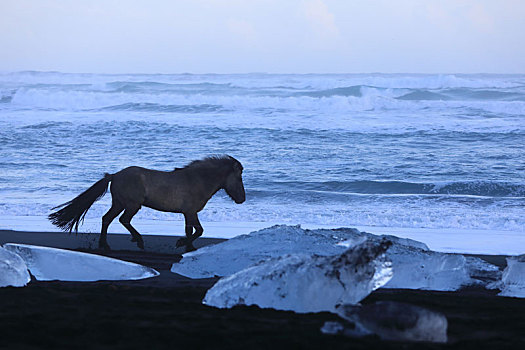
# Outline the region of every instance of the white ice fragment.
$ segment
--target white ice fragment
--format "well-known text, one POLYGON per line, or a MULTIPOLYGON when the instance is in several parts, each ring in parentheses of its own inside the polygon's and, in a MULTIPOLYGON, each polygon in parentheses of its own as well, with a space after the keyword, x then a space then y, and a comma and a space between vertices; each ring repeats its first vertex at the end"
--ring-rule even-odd
POLYGON ((425 244, 412 240, 393 236, 379 236, 363 232, 350 228, 308 230, 297 226, 278 225, 267 228, 248 234, 235 237, 219 244, 206 246, 193 252, 184 254, 180 262, 173 264, 171 271, 192 278, 207 278, 217 276, 228 276, 261 261, 289 254, 314 254, 326 256, 340 254, 347 249, 368 239, 379 241, 384 237, 397 244, 428 250, 425 244))
POLYGON ((156 276, 160 274, 156 270, 138 264, 98 255, 67 250, 47 247, 9 243, 4 245, 4 248, 19 255, 25 262, 30 272, 37 280, 46 281, 52 280, 71 281, 125 280, 137 280, 156 276))
POLYGON ((290 310, 302 313, 327 311, 334 312, 339 304, 356 304, 374 290, 385 284, 392 276, 392 269, 384 253, 391 242, 384 240, 380 242, 368 241, 337 255, 331 256, 322 256, 311 254, 303 254, 287 255, 266 261, 219 280, 207 293, 203 301, 204 304, 221 308, 230 308, 236 305, 257 305, 263 308, 271 308, 283 310, 290 310))
POLYGON ((417 248, 397 245, 393 245, 387 252, 387 256, 392 260, 394 276, 384 287, 389 288, 417 289, 443 291, 452 291, 457 290, 464 286, 475 284, 487 285, 488 280, 498 279, 501 273, 497 267, 493 265, 476 258, 467 258, 463 255, 421 250, 417 248))
POLYGON ((423 289, 430 290, 450 291, 459 289, 461 286, 469 284, 471 280, 466 268, 466 261, 464 256, 455 254, 446 254, 404 247, 400 247, 394 246, 389 249, 388 256, 392 259, 394 276, 390 282, 385 285, 385 288, 423 289))
POLYGON ((31 279, 25 262, 19 255, 1 247, 0 248, 0 287, 12 286, 17 287, 21 287, 26 285, 31 279))
POLYGON ((344 319, 351 322, 354 326, 353 328, 345 328, 341 323, 335 322, 325 323, 321 330, 323 333, 332 334, 340 334, 359 337, 371 334, 376 334, 381 338, 386 340, 407 341, 422 341, 443 343, 447 342, 447 331, 448 323, 446 317, 440 313, 435 312, 424 308, 409 304, 390 301, 381 301, 373 304, 369 304, 361 306, 349 305, 342 305, 337 308, 337 313, 344 319))
POLYGON ((507 266, 503 273, 502 280, 503 284, 501 292, 497 295, 504 296, 525 298, 525 254, 519 256, 507 258, 507 266))

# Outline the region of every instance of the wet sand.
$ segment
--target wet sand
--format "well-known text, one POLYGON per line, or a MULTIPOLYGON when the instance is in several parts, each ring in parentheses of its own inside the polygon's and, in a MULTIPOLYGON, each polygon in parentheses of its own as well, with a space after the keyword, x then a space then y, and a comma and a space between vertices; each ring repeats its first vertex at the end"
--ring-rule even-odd
MULTIPOLYGON (((145 237, 146 247, 153 246, 152 237, 157 237, 163 252, 151 250, 143 252, 135 250, 126 235, 113 235, 108 239, 114 250, 108 253, 66 241, 76 236, 59 233, 27 233, 12 231, 0 231, 0 243, 14 242, 55 246, 92 252, 139 263, 155 268, 162 274, 158 277, 139 281, 67 282, 32 282, 24 288, 0 288, 0 348, 13 349, 21 348, 106 349, 152 349, 189 347, 198 349, 243 348, 322 348, 369 349, 373 348, 394 349, 439 349, 443 348, 464 349, 488 349, 521 348, 525 343, 525 299, 498 297, 496 291, 489 291, 479 288, 470 288, 455 292, 437 292, 406 290, 377 290, 365 299, 363 303, 387 300, 407 302, 441 312, 447 316, 449 343, 437 344, 383 341, 375 337, 351 338, 321 334, 320 329, 325 321, 339 320, 338 316, 327 313, 305 314, 242 306, 227 310, 216 309, 200 304, 206 292, 217 279, 194 280, 169 272, 171 264, 181 259, 180 252, 173 248, 177 237, 155 236, 145 237)), ((481 256, 503 268, 506 260, 501 256, 481 256)), ((199 246, 215 243, 221 240, 201 238, 197 241, 199 246)))

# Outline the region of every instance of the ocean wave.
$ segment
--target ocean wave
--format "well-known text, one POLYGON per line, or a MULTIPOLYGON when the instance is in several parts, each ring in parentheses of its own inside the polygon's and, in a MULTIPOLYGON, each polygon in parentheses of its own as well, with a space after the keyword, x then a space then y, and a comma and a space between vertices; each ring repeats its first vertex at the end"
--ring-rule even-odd
POLYGON ((367 194, 376 195, 450 195, 469 196, 492 197, 525 197, 525 184, 517 184, 502 182, 476 181, 466 182, 451 182, 419 183, 399 181, 379 181, 358 180, 354 181, 302 182, 299 181, 279 182, 268 183, 265 187, 278 191, 292 190, 315 191, 339 193, 367 194))
POLYGON ((328 97, 294 96, 290 97, 264 95, 252 96, 248 95, 212 94, 179 95, 167 94, 114 93, 83 91, 55 91, 21 88, 12 96, 9 104, 12 108, 21 110, 34 109, 61 111, 94 111, 98 110, 129 111, 134 110, 139 112, 156 110, 164 113, 174 112, 178 113, 185 110, 210 112, 210 109, 243 111, 256 113, 269 110, 294 113, 309 114, 337 115, 345 117, 348 113, 357 112, 386 111, 399 111, 405 113, 414 113, 432 110, 438 111, 447 109, 447 113, 456 113, 467 110, 481 111, 477 114, 490 113, 523 116, 525 101, 458 101, 452 100, 448 101, 431 99, 427 96, 427 100, 411 100, 405 97, 398 100, 392 91, 384 92, 377 89, 368 88, 364 91, 361 86, 361 97, 336 95, 328 97))
POLYGON ((461 89, 454 89, 436 90, 434 91, 421 89, 417 89, 396 98, 400 100, 409 100, 416 101, 435 100, 448 101, 452 100, 457 101, 525 101, 525 93, 521 92, 522 93, 508 91, 488 90, 479 90, 463 88, 461 89))
MULTIPOLYGON (((103 85, 102 90, 110 92, 124 92, 129 93, 158 92, 189 93, 199 93, 224 92, 229 92, 233 89, 236 89, 229 83, 222 84, 209 82, 193 83, 168 83, 149 81, 132 82, 120 81, 115 82, 110 82, 103 85)), ((95 89, 101 85, 94 85, 95 89)))
POLYGON ((312 91, 300 92, 294 94, 294 96, 306 96, 320 98, 324 97, 341 96, 348 96, 361 97, 363 96, 362 89, 363 85, 358 85, 356 86, 340 87, 331 89, 323 90, 312 91))
POLYGON ((438 100, 444 101, 449 100, 451 100, 451 97, 439 93, 423 90, 416 90, 418 91, 413 91, 398 97, 397 98, 397 99, 402 100, 419 101, 438 100))
POLYGON ((63 92, 105 93, 112 94, 127 94, 132 95, 136 94, 197 95, 226 95, 285 97, 306 97, 323 98, 337 96, 347 96, 362 97, 368 95, 376 95, 411 100, 446 99, 463 100, 486 100, 521 101, 525 99, 525 86, 514 88, 502 88, 444 87, 437 88, 425 87, 413 87, 395 86, 385 87, 380 85, 366 84, 351 85, 334 82, 335 87, 318 87, 307 85, 303 87, 298 87, 282 85, 274 82, 278 85, 269 84, 258 87, 247 87, 230 82, 183 82, 171 83, 151 81, 114 81, 105 83, 79 84, 68 83, 60 84, 43 83, 35 84, 22 84, 18 86, 10 84, 0 90, 0 96, 12 96, 19 90, 23 91, 27 90, 58 93, 63 92))
POLYGON ((35 130, 44 129, 50 129, 62 127, 66 126, 70 126, 74 125, 70 122, 62 121, 63 122, 51 121, 48 121, 44 122, 27 125, 20 128, 23 129, 35 130))
MULTIPOLYGON (((422 113, 445 110, 449 113, 501 114, 522 116, 525 109, 525 81, 515 78, 524 86, 508 88, 486 87, 491 85, 481 78, 476 79, 486 82, 478 87, 464 87, 451 81, 470 79, 433 76, 424 77, 408 76, 331 76, 322 83, 318 81, 322 77, 298 76, 270 76, 258 82, 261 86, 245 87, 247 81, 258 80, 243 76, 220 76, 178 77, 180 81, 172 81, 164 76, 131 76, 127 79, 111 80, 120 77, 99 75, 77 76, 78 82, 71 81, 69 74, 63 83, 56 84, 52 82, 19 84, 15 82, 2 84, 0 78, 0 100, 3 110, 11 108, 15 110, 79 111, 126 111, 172 113, 187 113, 234 111, 260 113, 311 113, 346 117, 350 113, 360 112, 397 111, 405 113, 422 113), (420 81, 422 88, 406 82, 414 79, 420 81), (86 83, 89 79, 96 80, 104 79, 109 81, 86 83), (380 83, 385 79, 396 84, 380 83), (369 84, 350 84, 355 81, 369 84)), ((53 77, 58 73, 50 73, 53 77)))
POLYGON ((523 80, 525 76, 521 75, 474 75, 452 74, 359 74, 357 75, 346 75, 347 79, 352 81, 353 85, 364 85, 385 88, 429 89, 462 88, 470 88, 474 89, 489 88, 505 88, 524 87, 523 80))
POLYGON ((0 103, 11 103, 14 95, 16 94, 17 89, 0 89, 0 103))
POLYGON ((219 105, 199 104, 201 105, 165 105, 154 103, 125 103, 120 105, 109 106, 97 109, 95 111, 127 111, 150 112, 177 113, 204 113, 225 111, 226 109, 219 105))
POLYGON ((10 83, 14 82, 32 84, 42 83, 47 84, 94 84, 98 86, 114 82, 153 82, 170 84, 193 83, 206 83, 219 84, 230 83, 236 86, 247 88, 265 88, 270 86, 277 87, 277 86, 302 89, 310 87, 317 90, 325 90, 348 86, 364 85, 385 88, 438 89, 451 88, 473 88, 477 89, 488 88, 505 88, 524 87, 525 75, 465 74, 329 74, 187 74, 98 74, 25 71, 23 72, 14 72, 0 73, 0 83, 10 83))

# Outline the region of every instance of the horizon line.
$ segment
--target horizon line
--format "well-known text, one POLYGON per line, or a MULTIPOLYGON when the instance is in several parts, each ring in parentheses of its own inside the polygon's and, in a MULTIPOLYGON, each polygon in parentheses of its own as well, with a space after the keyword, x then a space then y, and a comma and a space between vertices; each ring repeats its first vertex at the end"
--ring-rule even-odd
POLYGON ((469 73, 459 72, 382 72, 378 71, 364 72, 309 72, 305 73, 291 72, 266 72, 262 71, 242 72, 223 72, 219 73, 215 72, 141 72, 109 72, 69 71, 47 70, 37 70, 27 69, 25 70, 0 70, 0 74, 40 73, 47 74, 72 74, 109 75, 377 75, 459 75, 525 75, 525 72, 521 73, 506 73, 484 72, 469 73))

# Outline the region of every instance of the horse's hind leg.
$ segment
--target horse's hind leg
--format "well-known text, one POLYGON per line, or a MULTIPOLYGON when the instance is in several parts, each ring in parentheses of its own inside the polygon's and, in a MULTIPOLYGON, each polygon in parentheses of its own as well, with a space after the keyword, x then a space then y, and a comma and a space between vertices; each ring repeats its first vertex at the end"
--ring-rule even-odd
POLYGON ((140 234, 130 223, 133 216, 137 213, 140 208, 140 206, 134 208, 133 209, 127 208, 119 219, 119 220, 124 227, 129 231, 132 236, 132 242, 137 242, 137 246, 141 249, 144 249, 144 243, 141 235, 140 234))
POLYGON ((111 207, 107 213, 102 217, 102 225, 101 232, 99 240, 99 248, 107 250, 110 250, 110 247, 107 242, 107 231, 110 224, 124 209, 118 202, 113 201, 111 207))

